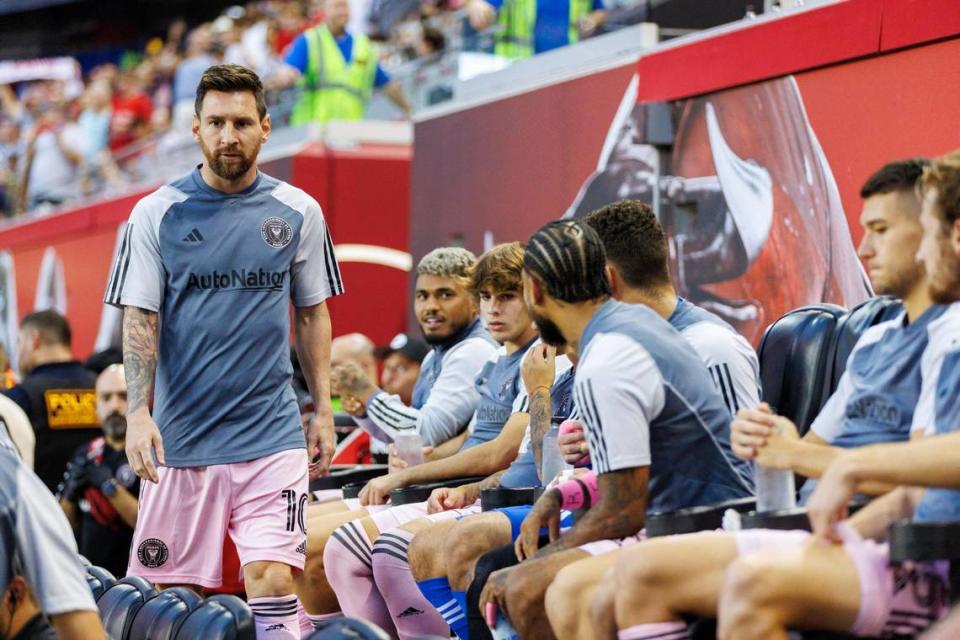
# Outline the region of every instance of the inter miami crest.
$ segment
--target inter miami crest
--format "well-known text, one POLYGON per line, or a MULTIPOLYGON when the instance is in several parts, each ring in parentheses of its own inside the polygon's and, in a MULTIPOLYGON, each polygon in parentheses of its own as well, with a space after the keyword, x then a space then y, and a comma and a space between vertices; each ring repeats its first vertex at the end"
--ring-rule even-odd
POLYGON ((278 217, 270 217, 264 221, 261 227, 261 235, 263 240, 270 246, 276 248, 282 248, 288 245, 292 238, 292 229, 289 223, 278 217))
POLYGON ((139 545, 137 553, 138 558, 141 564, 148 568, 156 568, 164 564, 168 558, 168 547, 162 540, 155 538, 150 538, 145 540, 139 545))

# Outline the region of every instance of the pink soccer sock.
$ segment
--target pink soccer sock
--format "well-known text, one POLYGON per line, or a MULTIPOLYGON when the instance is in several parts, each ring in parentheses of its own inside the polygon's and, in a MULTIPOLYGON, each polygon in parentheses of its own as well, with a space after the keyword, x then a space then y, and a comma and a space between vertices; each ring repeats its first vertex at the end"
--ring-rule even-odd
POLYGON ((257 640, 301 640, 300 624, 298 616, 298 609, 299 599, 293 594, 283 596, 250 598, 248 602, 253 613, 255 630, 257 640))
POLYGON ((297 607, 297 613, 300 632, 302 638, 305 638, 314 631, 314 626, 308 616, 309 615, 298 598, 297 607))
POLYGON ((644 624, 634 626, 618 631, 618 640, 689 640, 689 631, 687 623, 680 621, 644 624))
POLYGON ((373 544, 372 553, 373 572, 377 586, 385 599, 398 633, 400 640, 405 640, 427 636, 449 637, 450 631, 449 627, 434 607, 422 594, 411 572, 407 557, 407 550, 414 534, 399 528, 394 528, 383 533, 373 544))
MULTIPOLYGON (((336 613, 316 614, 311 614, 307 613, 306 617, 311 626, 311 633, 322 625, 323 623, 340 618, 343 618, 343 612, 334 612, 336 613)), ((304 639, 308 636, 304 635, 304 639)))
POLYGON ((324 554, 324 567, 328 581, 336 594, 344 615, 362 618, 380 626, 389 633, 393 635, 393 625, 389 611, 374 581, 371 558, 371 544, 364 528, 358 520, 339 526, 332 534, 325 547, 324 554))

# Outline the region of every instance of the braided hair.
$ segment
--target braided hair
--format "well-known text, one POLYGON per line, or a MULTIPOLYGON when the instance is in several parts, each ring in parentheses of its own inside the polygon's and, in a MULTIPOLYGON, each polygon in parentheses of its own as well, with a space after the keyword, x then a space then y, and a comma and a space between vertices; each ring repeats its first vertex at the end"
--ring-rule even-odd
POLYGON ((610 295, 610 286, 605 272, 606 259, 603 245, 596 231, 586 224, 575 220, 550 222, 532 235, 527 244, 524 259, 524 267, 527 272, 542 282, 548 294, 554 299, 570 303, 586 301, 610 295))

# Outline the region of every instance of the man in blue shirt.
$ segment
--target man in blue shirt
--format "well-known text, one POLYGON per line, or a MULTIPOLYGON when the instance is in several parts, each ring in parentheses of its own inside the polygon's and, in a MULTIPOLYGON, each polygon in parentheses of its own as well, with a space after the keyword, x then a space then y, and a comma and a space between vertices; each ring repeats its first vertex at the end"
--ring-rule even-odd
POLYGON ((329 231, 318 203, 304 191, 259 172, 255 161, 271 130, 261 82, 254 73, 235 64, 208 68, 198 86, 192 130, 205 159, 195 171, 141 199, 131 213, 105 295, 105 302, 124 308, 123 344, 128 393, 127 455, 132 468, 143 480, 129 572, 165 585, 182 584, 216 587, 222 583, 222 543, 228 532, 237 547, 258 638, 299 638, 298 601, 293 592, 293 570, 302 571, 306 547, 305 513, 309 470, 315 477, 328 468, 335 446, 329 387, 330 322, 325 300, 344 291, 329 231), (291 385, 292 367, 289 351, 291 301, 298 358, 316 406, 316 416, 302 429, 296 396, 291 385))
POLYGON ((471 25, 474 29, 485 30, 497 22, 502 29, 496 34, 495 52, 506 57, 520 59, 575 43, 583 35, 587 35, 603 24, 606 14, 602 0, 470 0, 467 5, 471 25))
POLYGON ((327 0, 323 3, 325 22, 302 33, 293 41, 284 61, 301 73, 303 93, 293 112, 291 123, 322 122, 333 119, 342 120, 360 120, 372 90, 379 89, 406 115, 411 114, 411 107, 399 82, 391 79, 377 60, 378 51, 364 34, 352 34, 346 29, 350 18, 350 5, 348 0, 327 0), (331 39, 335 44, 336 54, 329 45, 331 39))

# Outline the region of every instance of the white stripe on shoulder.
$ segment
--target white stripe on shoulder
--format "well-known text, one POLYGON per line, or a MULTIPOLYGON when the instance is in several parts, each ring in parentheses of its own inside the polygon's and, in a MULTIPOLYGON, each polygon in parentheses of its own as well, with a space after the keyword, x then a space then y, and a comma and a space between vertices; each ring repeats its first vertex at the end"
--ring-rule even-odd
POLYGON ((318 202, 311 196, 304 191, 286 182, 281 181, 271 192, 271 196, 282 203, 306 217, 308 210, 320 215, 321 219, 323 218, 322 210, 318 202))
POLYGON ((137 204, 131 214, 131 221, 138 224, 148 223, 154 231, 157 231, 164 216, 173 205, 186 201, 189 197, 186 193, 170 185, 163 185, 155 191, 141 199, 137 204))
POLYGON ((900 313, 894 318, 877 324, 866 329, 857 341, 852 353, 866 346, 879 342, 887 332, 892 329, 898 329, 903 327, 905 313, 900 313))

